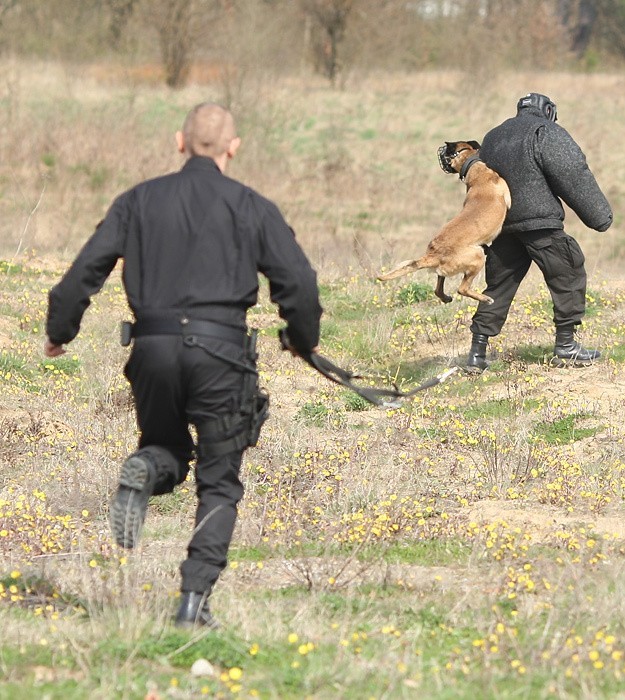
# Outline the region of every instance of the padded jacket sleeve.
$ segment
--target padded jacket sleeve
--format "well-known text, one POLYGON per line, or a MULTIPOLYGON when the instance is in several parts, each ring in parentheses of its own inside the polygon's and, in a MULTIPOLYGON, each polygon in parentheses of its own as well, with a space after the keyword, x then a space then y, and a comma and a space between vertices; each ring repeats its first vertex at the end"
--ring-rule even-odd
POLYGON ((612 223, 613 215, 610 205, 589 168, 584 153, 566 130, 554 123, 538 129, 536 133, 537 158, 547 181, 554 194, 567 204, 579 217, 586 226, 598 231, 606 231, 612 223))

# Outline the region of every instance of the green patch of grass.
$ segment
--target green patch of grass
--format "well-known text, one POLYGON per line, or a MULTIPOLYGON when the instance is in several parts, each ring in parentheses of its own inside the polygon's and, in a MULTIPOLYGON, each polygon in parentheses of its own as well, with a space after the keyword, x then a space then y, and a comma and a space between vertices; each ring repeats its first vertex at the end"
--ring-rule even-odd
POLYGON ((172 129, 178 128, 178 125, 184 120, 186 112, 184 108, 175 104, 172 100, 163 98, 159 96, 152 96, 146 107, 141 114, 141 120, 142 124, 151 134, 156 125, 170 125, 172 129))
MULTIPOLYGON (((16 605, 21 609, 31 609, 49 605, 57 611, 71 609, 83 616, 86 605, 82 599, 73 594, 59 591, 53 583, 44 577, 37 575, 25 574, 17 578, 7 575, 0 579, 0 583, 5 590, 14 589, 20 598, 16 605)), ((101 563, 105 562, 102 555, 96 554, 92 558, 100 559, 101 563)))
POLYGON ((610 305, 610 300, 606 299, 603 293, 597 290, 587 289, 586 294, 586 306, 585 313, 587 317, 596 317, 600 311, 610 305))
POLYGON ((0 354, 0 373, 4 374, 5 378, 10 378, 11 375, 17 375, 24 378, 32 378, 33 372, 26 361, 20 356, 3 350, 0 354))
POLYGON ((366 231, 379 231, 379 226, 372 218, 370 213, 366 212, 359 212, 354 216, 349 216, 344 219, 342 223, 347 228, 356 229, 361 232, 366 231))
MULTIPOLYGON (((389 563, 414 564, 425 566, 447 566, 466 562, 472 548, 466 541, 441 539, 411 542, 395 542, 385 549, 382 555, 384 561, 389 563)), ((363 558, 368 555, 365 551, 363 558)))
POLYGON ((320 291, 320 296, 321 302, 325 310, 324 322, 327 322, 327 317, 331 317, 332 321, 341 325, 342 332, 345 333, 344 322, 355 321, 362 321, 370 312, 374 313, 376 309, 370 309, 367 300, 356 298, 346 293, 341 290, 328 285, 322 285, 320 291))
POLYGON ((443 372, 447 367, 441 365, 441 360, 437 358, 428 358, 418 362, 410 362, 402 364, 395 380, 402 390, 406 391, 411 389, 414 385, 418 385, 422 383, 426 380, 434 377, 443 372))
POLYGON ((107 167, 95 165, 90 163, 81 162, 75 165, 69 170, 78 175, 84 175, 88 181, 90 189, 93 191, 100 189, 106 184, 110 176, 110 172, 107 167))
POLYGON ((625 343, 621 344, 618 344, 609 349, 605 354, 606 358, 618 363, 621 363, 625 362, 625 343))
POLYGON ((18 275, 22 275, 24 272, 24 267, 20 264, 15 263, 3 260, 0 260, 0 274, 9 276, 18 275))
POLYGON ((245 546, 241 545, 235 545, 230 548, 228 555, 229 560, 234 561, 248 561, 253 562, 264 561, 273 557, 276 556, 277 552, 268 546, 258 545, 245 546))
POLYGON ((447 431, 434 425, 423 427, 418 426, 413 428, 414 434, 423 439, 439 442, 447 437, 447 431))
POLYGON ((446 391, 449 396, 460 397, 470 396, 475 398, 476 394, 480 391, 482 387, 486 387, 501 383, 506 369, 505 362, 498 360, 490 363, 488 370, 479 375, 471 375, 464 373, 459 373, 452 379, 445 383, 446 391))
POLYGON ((56 156, 52 153, 47 152, 47 153, 42 154, 41 161, 46 167, 53 168, 56 163, 56 156))
MULTIPOLYGON (((69 679, 56 679, 50 682, 41 682, 41 680, 36 680, 36 674, 34 670, 29 672, 18 682, 6 682, 2 684, 2 696, 3 700, 23 700, 28 697, 44 698, 47 700, 83 700, 85 697, 85 690, 84 686, 79 685, 77 681, 69 679), (28 687, 36 688, 37 696, 24 695, 24 689, 28 687)), ((56 675, 51 669, 51 675, 56 675)))
POLYGON ((376 137, 376 133, 375 129, 368 128, 359 133, 362 140, 371 140, 375 138, 376 137))
POLYGON ((330 408, 322 402, 307 402, 301 406, 295 417, 308 425, 312 425, 320 427, 326 424, 332 413, 330 408))
POLYGON ((520 400, 502 399, 495 399, 465 407, 461 411, 466 418, 473 420, 483 418, 499 418, 499 419, 512 417, 521 412, 525 412, 532 411, 540 405, 539 401, 535 399, 524 399, 520 400))
POLYGON ((40 369, 45 373, 58 373, 70 376, 78 374, 81 368, 81 362, 79 358, 71 355, 63 355, 59 357, 47 359, 39 364, 40 369))
MULTIPOLYGON (((156 638, 145 638, 139 641, 138 655, 143 658, 156 660, 165 657, 174 665, 188 668, 199 658, 211 659, 211 663, 226 667, 243 666, 249 658, 246 643, 232 631, 214 632, 199 639, 192 644, 189 644, 189 634, 182 631, 171 631, 156 638)), ((107 651, 106 642, 103 642, 103 651, 107 651)))
POLYGON ((399 306, 410 306, 431 299, 434 295, 433 290, 429 285, 418 282, 414 282, 403 286, 397 291, 394 298, 395 300, 395 304, 399 306))
POLYGON ((372 405, 368 401, 358 394, 352 391, 347 390, 347 391, 342 392, 342 399, 345 410, 352 412, 358 412, 370 409, 372 405))
POLYGON ((604 428, 602 426, 590 427, 577 427, 578 421, 588 418, 589 414, 579 413, 569 415, 554 421, 539 423, 533 427, 533 433, 536 438, 548 444, 568 444, 585 438, 594 436, 604 428))
POLYGON ((26 664, 33 666, 37 665, 48 666, 52 665, 53 659, 53 651, 48 645, 13 645, 5 643, 9 640, 5 640, 0 649, 0 658, 7 667, 20 667, 26 664))
POLYGON ((40 393, 41 389, 39 382, 40 377, 24 358, 11 352, 4 351, 0 353, 0 387, 3 383, 7 383, 16 386, 29 393, 40 393))
POLYGON ((515 350, 515 354, 518 359, 531 364, 543 364, 549 361, 553 356, 553 345, 520 345, 515 350))
POLYGON ((337 323, 329 318, 324 318, 320 328, 320 339, 323 344, 333 343, 342 339, 344 332, 344 328, 341 324, 337 323))

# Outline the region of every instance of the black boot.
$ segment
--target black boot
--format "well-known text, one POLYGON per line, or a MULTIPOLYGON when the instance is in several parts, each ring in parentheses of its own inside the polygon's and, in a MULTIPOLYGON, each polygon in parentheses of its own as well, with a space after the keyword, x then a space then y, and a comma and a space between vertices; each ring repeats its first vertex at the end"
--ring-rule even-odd
POLYGON ((153 493, 157 477, 155 468, 150 457, 144 454, 135 454, 128 457, 122 466, 118 488, 110 507, 109 516, 113 535, 118 546, 129 549, 134 548, 137 544, 146 514, 149 500, 153 493))
POLYGON ((554 357, 551 362, 552 366, 561 367, 568 365, 577 366, 588 366, 602 354, 597 350, 585 349, 575 338, 575 327, 571 325, 566 326, 556 327, 556 335, 554 351, 554 357))
POLYGON ((489 366, 486 360, 486 354, 488 346, 489 336, 482 334, 474 333, 471 346, 469 353, 466 367, 468 371, 478 374, 484 371, 489 366))
POLYGON ((181 603, 175 619, 175 626, 180 627, 190 628, 199 627, 206 627, 212 629, 216 629, 220 626, 211 613, 208 602, 210 591, 205 592, 182 592, 181 599, 181 603))

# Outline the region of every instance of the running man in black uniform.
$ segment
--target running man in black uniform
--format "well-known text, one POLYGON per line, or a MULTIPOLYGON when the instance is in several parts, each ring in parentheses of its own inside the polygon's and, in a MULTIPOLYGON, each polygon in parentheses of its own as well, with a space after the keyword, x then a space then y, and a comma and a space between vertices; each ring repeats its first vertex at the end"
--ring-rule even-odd
POLYGON ((151 496, 169 493, 186 478, 194 455, 198 502, 194 529, 181 570, 182 601, 177 616, 178 625, 215 625, 207 600, 225 564, 243 488, 238 476, 244 449, 254 442, 265 414, 265 401, 257 386, 256 355, 246 327, 246 311, 257 302, 259 272, 268 278, 270 294, 287 326, 288 340, 293 353, 307 353, 317 347, 321 312, 316 275, 276 205, 223 173, 240 145, 231 113, 217 104, 202 103, 189 112, 182 130, 176 134, 178 149, 188 158, 180 171, 139 184, 117 198, 65 275, 50 292, 44 352, 49 357, 59 356, 78 333, 83 314, 119 260, 123 257, 123 284, 135 322, 129 334, 135 341, 124 372, 132 387, 140 433, 138 449, 126 459, 109 513, 117 545, 127 548, 135 547, 151 496), (188 429, 192 425, 197 431, 197 446, 188 429))

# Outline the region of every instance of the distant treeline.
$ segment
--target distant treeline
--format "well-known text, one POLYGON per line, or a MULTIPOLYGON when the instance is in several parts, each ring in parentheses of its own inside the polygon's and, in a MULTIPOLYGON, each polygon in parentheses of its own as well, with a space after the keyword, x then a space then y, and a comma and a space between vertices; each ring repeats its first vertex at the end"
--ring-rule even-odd
POLYGON ((514 68, 533 70, 608 70, 621 67, 625 60, 625 0, 0 0, 0 50, 3 54, 81 62, 110 61, 127 66, 156 63, 162 67, 162 79, 173 88, 186 84, 193 63, 216 66, 231 77, 238 72, 255 70, 278 73, 313 70, 337 85, 352 71, 464 68, 470 71, 514 68))

